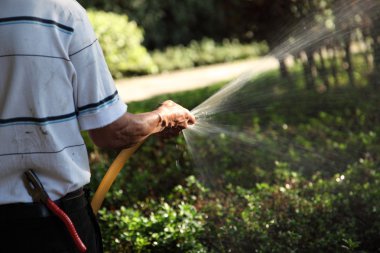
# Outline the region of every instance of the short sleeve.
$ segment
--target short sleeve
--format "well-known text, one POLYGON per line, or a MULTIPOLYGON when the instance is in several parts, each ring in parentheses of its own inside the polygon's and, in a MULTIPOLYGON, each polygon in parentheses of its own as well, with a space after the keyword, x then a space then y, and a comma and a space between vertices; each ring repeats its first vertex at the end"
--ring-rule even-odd
POLYGON ((117 91, 112 77, 107 66, 102 50, 87 16, 84 8, 77 17, 74 17, 74 33, 69 48, 69 56, 74 69, 73 81, 74 97, 79 124, 82 130, 87 130, 102 127, 111 123, 120 117, 126 112, 127 106, 121 100, 117 91))

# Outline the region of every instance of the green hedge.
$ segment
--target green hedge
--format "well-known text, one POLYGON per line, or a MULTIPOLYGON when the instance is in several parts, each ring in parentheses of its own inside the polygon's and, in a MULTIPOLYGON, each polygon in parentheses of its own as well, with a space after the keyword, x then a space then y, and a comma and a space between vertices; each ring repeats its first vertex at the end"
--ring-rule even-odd
POLYGON ((100 11, 88 10, 88 15, 96 33, 104 53, 107 63, 112 74, 115 78, 120 78, 129 74, 135 75, 138 74, 149 74, 157 72, 157 68, 148 52, 144 46, 142 46, 143 36, 143 32, 134 21, 130 21, 126 15, 120 15, 113 13, 100 11))
POLYGON ((98 37, 111 73, 116 78, 120 78, 130 76, 151 74, 168 71, 189 68, 217 63, 226 62, 258 56, 266 53, 268 49, 265 43, 260 43, 242 44, 236 40, 225 40, 221 43, 217 43, 210 39, 204 39, 200 41, 193 41, 187 46, 183 46, 169 47, 162 51, 156 50, 150 53, 142 44, 145 35, 142 30, 134 21, 130 21, 127 16, 109 12, 88 10, 88 14, 91 22, 98 37))
POLYGON ((282 167, 276 178, 277 184, 258 183, 254 188, 247 189, 242 187, 230 185, 224 191, 216 192, 205 187, 193 177, 189 177, 185 185, 179 185, 166 197, 160 201, 148 200, 128 208, 122 207, 116 210, 103 209, 100 214, 106 252, 198 252, 231 252, 235 253, 250 252, 375 252, 380 249, 378 238, 378 228, 380 224, 380 174, 374 163, 368 160, 361 160, 342 173, 326 179, 316 176, 309 181, 297 173, 290 173, 282 167))
POLYGON ((199 239, 203 232, 204 216, 198 212, 194 206, 183 202, 172 205, 162 201, 160 202, 151 201, 149 202, 140 204, 139 208, 145 211, 140 211, 135 208, 130 208, 122 207, 115 211, 102 210, 100 213, 101 217, 102 230, 105 235, 104 241, 106 252, 118 252, 122 253, 129 252, 159 252, 166 253, 170 248, 170 252, 192 252, 197 253, 206 252, 204 246, 200 243, 199 239))
POLYGON ((290 173, 286 169, 284 178, 276 177, 277 184, 258 183, 254 188, 247 189, 236 186, 231 186, 224 192, 216 196, 206 196, 201 201, 207 204, 199 210, 208 216, 203 240, 210 246, 210 252, 353 252, 375 252, 380 249, 380 244, 377 239, 378 234, 377 228, 380 224, 380 218, 378 214, 380 195, 380 174, 374 163, 368 160, 363 160, 353 165, 347 170, 328 179, 316 176, 309 181, 297 173, 290 173))
POLYGON ((162 51, 157 50, 152 52, 152 58, 158 67, 160 72, 169 71, 213 64, 227 62, 259 56, 268 52, 268 46, 264 43, 241 44, 238 40, 225 40, 221 43, 217 43, 210 39, 206 38, 200 41, 192 41, 187 47, 183 46, 168 47, 162 51))

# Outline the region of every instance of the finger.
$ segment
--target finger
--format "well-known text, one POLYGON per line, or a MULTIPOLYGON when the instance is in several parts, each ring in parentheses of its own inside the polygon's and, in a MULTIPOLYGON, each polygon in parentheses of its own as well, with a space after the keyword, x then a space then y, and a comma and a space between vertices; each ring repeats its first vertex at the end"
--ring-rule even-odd
POLYGON ((193 114, 189 113, 187 119, 187 123, 191 125, 195 124, 196 120, 195 116, 193 114))

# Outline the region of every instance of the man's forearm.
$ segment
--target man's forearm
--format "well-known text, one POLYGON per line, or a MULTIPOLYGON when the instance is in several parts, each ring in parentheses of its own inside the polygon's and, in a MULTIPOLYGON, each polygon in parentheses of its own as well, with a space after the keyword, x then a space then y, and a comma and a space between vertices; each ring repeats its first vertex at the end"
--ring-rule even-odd
POLYGON ((138 143, 142 141, 150 135, 158 132, 162 130, 161 123, 161 117, 157 112, 153 111, 151 112, 136 114, 126 113, 116 121, 102 128, 94 129, 89 131, 90 136, 96 145, 103 148, 113 148, 118 149, 131 147, 138 143))
POLYGON ((124 115, 109 125, 101 128, 90 130, 89 132, 92 139, 97 146, 107 148, 128 148, 142 141, 150 135, 156 133, 169 131, 170 134, 177 133, 195 123, 195 117, 186 109, 170 100, 167 100, 160 105, 156 110, 149 112, 138 114, 125 113, 124 115))

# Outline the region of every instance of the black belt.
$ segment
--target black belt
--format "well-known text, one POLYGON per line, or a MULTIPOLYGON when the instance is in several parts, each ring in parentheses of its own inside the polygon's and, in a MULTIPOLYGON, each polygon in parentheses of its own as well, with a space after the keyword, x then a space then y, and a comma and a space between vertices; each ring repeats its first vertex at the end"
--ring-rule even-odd
MULTIPOLYGON (((13 203, 11 204, 0 205, 0 221, 2 220, 23 219, 42 218, 55 216, 44 204, 40 203, 13 203)), ((62 198, 54 202, 66 213, 71 213, 79 209, 83 208, 87 205, 87 201, 84 190, 81 188, 73 192, 69 193, 62 198)))

